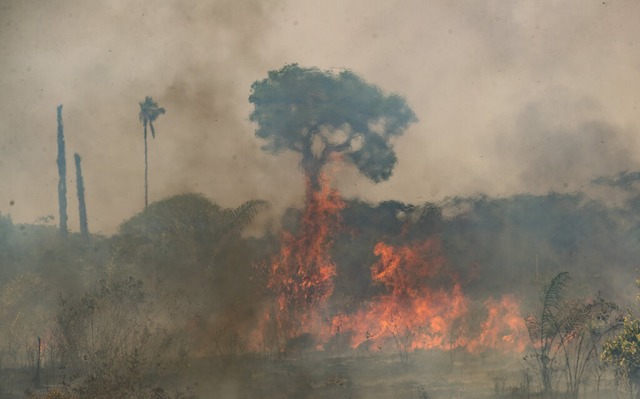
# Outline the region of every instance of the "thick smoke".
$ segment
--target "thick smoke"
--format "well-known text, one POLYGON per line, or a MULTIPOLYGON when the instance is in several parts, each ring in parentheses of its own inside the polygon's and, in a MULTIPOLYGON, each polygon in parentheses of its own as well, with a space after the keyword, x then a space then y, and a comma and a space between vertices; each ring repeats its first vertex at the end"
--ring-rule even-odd
MULTIPOLYGON (((5 103, 2 144, 9 188, 3 191, 1 210, 19 220, 30 222, 41 216, 57 213, 55 199, 54 168, 42 168, 55 161, 55 141, 45 139, 55 133, 55 105, 64 101, 67 148, 80 153, 94 167, 85 169, 85 182, 92 187, 87 199, 95 208, 91 222, 97 231, 113 231, 122 220, 138 211, 144 192, 141 185, 144 167, 142 129, 137 120, 137 102, 146 95, 153 96, 172 115, 157 122, 162 134, 149 148, 151 201, 180 192, 206 192, 224 204, 234 206, 250 198, 274 196, 270 184, 264 185, 265 175, 253 171, 273 170, 277 163, 267 156, 260 156, 259 145, 253 142, 250 124, 246 121, 249 108, 247 99, 251 82, 267 69, 262 51, 271 25, 271 10, 278 2, 244 2, 220 1, 186 5, 179 1, 151 6, 143 1, 92 5, 63 0, 55 7, 42 3, 9 2, 4 5, 0 72, 8 84, 5 99, 12 97, 12 104, 5 103), (234 177, 220 171, 236 170, 234 177), (10 200, 16 201, 12 209, 6 207, 10 200), (44 173, 32 175, 40 167, 44 173), (124 203, 120 198, 133 198, 124 203), (31 181, 27 188, 22 181, 31 181)), ((69 224, 77 226, 77 216, 71 214, 69 224)))
MULTIPOLYGON (((156 4, 141 0, 98 2, 4 0, 0 5, 0 182, 0 326, 0 389, 7 389, 13 370, 34 371, 34 338, 43 337, 46 366, 56 349, 46 346, 60 331, 41 332, 63 320, 88 343, 95 313, 101 335, 112 327, 135 326, 130 346, 156 340, 144 359, 166 354, 178 371, 164 379, 168 386, 197 386, 199 395, 242 397, 461 397, 481 385, 485 397, 536 396, 535 378, 519 361, 508 362, 491 351, 478 358, 462 350, 461 336, 485 342, 505 341, 504 327, 495 333, 462 330, 488 326, 509 312, 536 313, 541 286, 563 269, 572 273, 567 295, 580 299, 598 292, 622 306, 634 304, 640 236, 637 140, 638 3, 631 0, 585 2, 576 0, 541 5, 524 1, 349 1, 172 1, 156 4), (274 256, 297 267, 310 263, 303 248, 295 257, 281 244, 300 241, 295 234, 304 229, 304 158, 296 151, 267 154, 254 134, 260 120, 252 117, 251 84, 292 62, 354 80, 348 69, 389 92, 402 94, 420 119, 402 135, 383 133, 387 122, 350 121, 349 108, 370 102, 348 101, 343 110, 329 103, 324 126, 316 126, 326 140, 311 146, 315 155, 360 129, 374 132, 368 142, 352 136, 348 158, 328 190, 339 205, 333 214, 341 228, 330 231, 319 247, 332 267, 325 274, 331 282, 295 292, 299 282, 282 272, 281 292, 293 291, 312 308, 314 290, 328 304, 315 327, 278 335, 274 314, 278 297, 268 279, 274 256), (67 240, 57 235, 55 106, 65 103, 65 148, 83 154, 91 230, 106 233, 83 239, 72 228, 67 240), (416 351, 422 320, 453 321, 415 312, 412 306, 429 295, 428 285, 436 287, 437 317, 448 314, 452 297, 469 309, 460 325, 439 328, 438 351, 416 351), (143 129, 137 119, 139 100, 151 95, 168 113, 157 121, 158 138, 149 142, 150 207, 143 213, 143 129), (413 251, 436 242, 446 275, 422 277, 424 259, 411 263, 413 251), (396 318, 408 329, 388 328, 386 339, 372 340, 373 329, 396 318), (113 322, 123 298, 131 300, 122 314, 137 323, 113 322), (274 228, 245 230, 256 215, 274 228), (383 161, 377 164, 359 152, 368 145, 383 161), (314 342, 311 336, 321 332, 327 339, 314 342), (269 214, 260 198, 273 203, 269 214), (359 315, 365 323, 349 328, 359 315), (363 338, 368 344, 349 348, 363 338), (381 308, 385 298, 394 306, 381 308), (282 239, 282 229, 294 238, 282 239)), ((114 368, 161 377, 163 368, 150 360, 142 370, 134 349, 114 368)), ((58 382, 67 377, 57 363, 49 370, 58 382)), ((407 127, 413 116, 405 112, 397 124, 407 127)), ((69 226, 77 226, 77 212, 70 212, 69 226)), ((68 209, 76 209, 76 199, 70 195, 68 209)), ((92 356, 76 356, 78 365, 92 356)))
MULTIPOLYGON (((637 5, 628 1, 582 4, 571 2, 542 7, 520 2, 459 3, 410 1, 401 6, 386 3, 330 2, 322 9, 306 4, 281 1, 221 1, 184 4, 176 1, 152 6, 143 1, 92 4, 70 1, 47 3, 3 2, 1 17, 0 74, 6 86, 2 104, 2 180, 11 186, 0 194, 0 211, 26 223, 57 212, 53 203, 55 171, 48 168, 55 154, 54 144, 45 139, 56 125, 50 114, 58 103, 65 103, 68 149, 82 153, 90 167, 84 177, 92 189, 87 200, 95 207, 91 223, 97 231, 113 232, 120 221, 134 214, 140 201, 117 201, 141 195, 142 133, 136 119, 136 102, 149 94, 171 112, 161 123, 164 135, 150 147, 151 201, 187 191, 202 192, 230 207, 257 196, 272 201, 274 213, 302 200, 303 189, 296 166, 296 156, 274 157, 262 153, 252 134, 255 127, 248 122, 250 85, 267 71, 291 62, 327 69, 347 67, 391 92, 403 93, 421 120, 394 142, 399 162, 388 185, 373 185, 348 168, 338 182, 344 194, 374 200, 397 199, 414 202, 480 192, 503 195, 531 191, 532 180, 537 182, 536 193, 563 186, 565 178, 504 174, 512 169, 510 148, 484 146, 496 141, 496 134, 517 135, 516 123, 519 113, 554 87, 597 101, 602 107, 597 118, 588 118, 583 122, 597 122, 603 132, 613 128, 621 145, 607 141, 605 153, 636 146, 627 140, 634 128, 635 81, 627 67, 637 62, 633 47, 637 29, 630 17, 637 5), (31 171, 41 168, 45 172, 35 176, 31 171)), ((580 107, 575 101, 566 108, 565 118, 574 119, 580 107)), ((595 141, 584 153, 600 150, 595 141)), ((636 170, 636 159, 622 169, 636 170)), ((613 175, 621 170, 608 170, 597 175, 613 175)), ((583 128, 576 122, 567 131, 583 128)), ((547 126, 545 132, 557 131, 556 126, 547 126)), ((545 109, 538 117, 548 120, 545 109)))
POLYGON ((504 158, 512 163, 511 173, 515 172, 517 178, 532 192, 558 191, 562 192, 589 191, 592 181, 599 176, 615 171, 625 170, 635 163, 635 156, 632 149, 635 142, 624 129, 599 118, 597 109, 593 102, 572 96, 562 90, 549 92, 543 99, 529 104, 520 111, 514 125, 500 135, 496 141, 497 153, 504 154, 504 158))

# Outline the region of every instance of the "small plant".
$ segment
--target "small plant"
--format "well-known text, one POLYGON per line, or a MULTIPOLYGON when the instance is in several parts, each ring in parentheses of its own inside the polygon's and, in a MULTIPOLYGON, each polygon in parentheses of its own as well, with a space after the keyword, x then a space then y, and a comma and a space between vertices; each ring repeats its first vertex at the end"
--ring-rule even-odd
POLYGON ((431 399, 431 397, 427 391, 425 385, 421 384, 417 386, 418 392, 418 398, 421 399, 431 399))
POLYGON ((71 379, 75 390, 81 397, 104 398, 137 396, 146 398, 146 392, 152 392, 158 381, 171 370, 173 364, 170 356, 174 351, 178 337, 163 325, 153 320, 162 319, 158 309, 170 306, 165 303, 157 306, 162 297, 157 297, 144 291, 141 282, 132 278, 119 281, 101 281, 98 289, 93 294, 87 294, 78 301, 69 302, 61 300, 57 321, 57 341, 63 354, 62 363, 70 373, 79 377, 71 379))
POLYGON ((506 392, 505 388, 507 376, 502 372, 491 372, 490 375, 493 383, 494 389, 495 398, 500 399, 506 396, 506 392))

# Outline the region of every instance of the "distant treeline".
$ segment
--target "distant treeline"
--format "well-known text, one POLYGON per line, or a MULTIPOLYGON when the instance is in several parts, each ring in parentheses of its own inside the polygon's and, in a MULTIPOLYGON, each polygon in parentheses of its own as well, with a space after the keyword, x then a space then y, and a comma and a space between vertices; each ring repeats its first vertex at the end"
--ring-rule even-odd
MULTIPOLYGON (((341 225, 333 246, 332 255, 337 267, 334 296, 364 299, 381 289, 370 282, 370 267, 377 261, 372 249, 379 242, 395 245, 403 245, 435 237, 441 241, 444 255, 449 266, 456 271, 468 294, 482 298, 489 294, 514 293, 525 297, 537 291, 540 284, 562 270, 570 271, 576 287, 583 293, 600 291, 608 298, 622 304, 633 301, 640 256, 640 213, 631 205, 625 208, 612 208, 578 194, 551 194, 541 196, 521 195, 498 199, 483 196, 453 198, 437 204, 410 205, 394 201, 372 204, 357 200, 349 200, 340 215, 341 225)), ((85 272, 96 278, 106 272, 131 274, 178 286, 205 277, 224 291, 243 292, 243 285, 262 285, 256 265, 278 250, 280 243, 279 231, 271 231, 260 237, 243 237, 240 232, 265 203, 251 200, 236 210, 223 209, 201 195, 187 194, 159 201, 121 225, 118 233, 110 237, 93 235, 89 243, 73 236, 67 242, 57 236, 53 227, 40 225, 13 224, 10 217, 0 215, 0 282, 5 283, 23 273, 32 272, 73 285, 85 272)), ((295 233, 302 210, 291 208, 282 217, 282 229, 295 233)), ((77 281, 78 289, 85 284, 77 281)))

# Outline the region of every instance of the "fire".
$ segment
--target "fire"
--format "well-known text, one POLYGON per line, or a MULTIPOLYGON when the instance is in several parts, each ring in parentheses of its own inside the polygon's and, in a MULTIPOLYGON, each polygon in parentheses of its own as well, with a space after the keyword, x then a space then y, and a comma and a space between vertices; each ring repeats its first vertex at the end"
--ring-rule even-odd
POLYGON ((513 296, 504 296, 499 300, 489 299, 484 302, 486 317, 479 326, 469 328, 470 299, 465 295, 457 274, 448 265, 439 240, 435 238, 396 247, 380 241, 373 250, 379 261, 371 266, 371 281, 380 286, 381 292, 354 311, 338 313, 329 318, 334 278, 338 278, 335 264, 330 255, 335 232, 339 227, 339 213, 346 206, 337 191, 330 188, 327 177, 322 175, 317 190, 307 179, 307 199, 298 234, 284 233, 282 247, 270 264, 268 286, 275 295, 276 302, 259 323, 260 334, 253 334, 251 341, 257 342, 274 336, 278 350, 283 350, 283 344, 299 338, 313 336, 315 348, 320 349, 335 337, 345 337, 351 347, 372 346, 382 349, 394 344, 403 351, 464 348, 473 353, 489 348, 507 351, 523 351, 527 343, 526 329, 519 311, 518 301, 513 296), (478 331, 471 336, 469 330, 478 331))
POLYGON ((352 347, 374 344, 381 348, 391 340, 403 350, 430 349, 436 348, 444 350, 462 347, 473 352, 489 348, 507 351, 523 351, 527 343, 525 324, 519 312, 518 302, 512 296, 506 296, 499 300, 489 299, 484 303, 488 317, 482 322, 478 337, 470 337, 468 333, 469 300, 464 294, 456 275, 446 269, 446 264, 439 241, 432 239, 420 243, 396 247, 381 242, 375 246, 374 253, 380 257, 379 261, 371 267, 372 281, 385 285, 386 293, 374 298, 367 307, 350 316, 341 315, 333 320, 333 331, 350 332, 352 347))
POLYGON ((467 313, 468 301, 462 294, 461 286, 456 280, 455 275, 442 272, 445 262, 440 249, 440 244, 435 240, 429 240, 414 246, 395 247, 379 242, 373 252, 381 258, 371 269, 372 280, 385 286, 386 292, 372 300, 368 307, 349 317, 342 317, 333 322, 343 324, 341 331, 350 331, 353 347, 373 343, 381 348, 391 338, 408 350, 438 348, 446 348, 460 344, 455 337, 455 330, 461 317, 467 313))
POLYGON ((488 314, 482 325, 481 333, 477 339, 470 343, 468 349, 471 351, 477 351, 486 348, 500 349, 504 351, 515 350, 520 352, 524 351, 528 343, 527 330, 520 312, 518 302, 513 296, 507 295, 502 297, 499 302, 490 297, 485 303, 488 314))
POLYGON ((333 292, 333 278, 336 274, 336 267, 329 253, 333 240, 333 232, 337 229, 339 222, 338 215, 340 210, 344 208, 344 203, 337 192, 329 187, 328 177, 322 175, 320 179, 320 187, 317 191, 311 188, 311 181, 307 178, 307 198, 299 233, 295 235, 286 233, 283 238, 283 244, 279 253, 272 261, 268 286, 276 293, 278 306, 277 320, 282 334, 288 339, 298 336, 321 323, 319 312, 333 292))
POLYGON ((372 280, 386 284, 389 294, 376 298, 374 307, 381 307, 386 310, 382 313, 379 325, 394 325, 396 331, 390 331, 395 337, 399 326, 402 335, 410 338, 410 349, 452 349, 458 347, 463 347, 472 352, 490 348, 506 351, 523 351, 528 343, 524 322, 519 310, 519 302, 513 296, 504 296, 499 301, 489 298, 484 304, 487 315, 480 327, 480 334, 476 337, 470 336, 468 323, 469 315, 469 300, 464 294, 456 274, 446 269, 446 264, 439 241, 431 239, 421 243, 398 247, 393 247, 380 242, 375 248, 374 253, 380 257, 380 261, 372 267, 372 280))

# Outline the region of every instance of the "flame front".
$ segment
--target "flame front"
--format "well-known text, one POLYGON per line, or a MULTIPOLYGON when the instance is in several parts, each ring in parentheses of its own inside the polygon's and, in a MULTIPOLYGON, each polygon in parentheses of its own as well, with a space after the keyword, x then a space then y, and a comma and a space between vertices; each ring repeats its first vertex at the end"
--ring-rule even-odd
POLYGON ((348 317, 338 317, 333 324, 340 324, 341 331, 350 333, 352 346, 357 347, 366 344, 382 348, 388 341, 392 340, 406 349, 452 348, 461 344, 455 336, 461 317, 467 313, 468 301, 462 293, 461 287, 454 275, 443 272, 445 261, 441 253, 440 246, 436 240, 428 240, 414 246, 394 247, 381 242, 375 246, 374 253, 380 257, 379 261, 371 267, 372 280, 383 285, 386 292, 374 298, 367 307, 348 317))
POLYGON ((371 266, 371 281, 380 286, 381 293, 362 304, 355 311, 335 313, 335 305, 331 301, 337 269, 330 255, 335 232, 339 226, 339 213, 345 206, 337 191, 330 188, 326 176, 321 176, 319 189, 313 191, 311 183, 307 180, 307 200, 298 234, 284 233, 281 249, 270 265, 268 287, 275 293, 276 305, 272 311, 267 311, 259 325, 260 337, 275 336, 279 350, 283 350, 282 342, 286 343, 303 336, 312 336, 315 349, 323 349, 335 336, 345 337, 352 348, 367 347, 382 349, 395 345, 400 350, 433 349, 448 350, 461 347, 473 352, 491 349, 522 352, 527 344, 526 328, 519 311, 519 303, 513 296, 505 296, 498 300, 490 298, 484 302, 486 316, 479 326, 470 326, 470 300, 465 294, 457 276, 446 262, 439 240, 434 238, 401 246, 393 246, 380 241, 374 246, 374 253, 379 260, 371 266))
POLYGON ((455 273, 448 271, 439 240, 429 239, 424 242, 396 247, 380 242, 375 247, 374 252, 380 260, 371 267, 372 280, 385 286, 386 293, 376 297, 363 309, 352 315, 341 315, 333 320, 333 330, 350 334, 352 347, 365 345, 381 348, 391 342, 403 350, 428 349, 436 348, 446 350, 462 347, 472 352, 480 351, 488 348, 506 351, 523 351, 527 344, 526 331, 517 300, 511 296, 505 296, 498 301, 491 298, 484 302, 487 316, 481 324, 479 334, 475 337, 470 336, 468 323, 469 315, 469 299, 465 296, 455 273))
POLYGON ((325 176, 320 176, 320 190, 313 190, 308 178, 307 183, 307 197, 299 233, 295 235, 288 233, 284 235, 280 252, 272 261, 268 286, 276 293, 278 306, 277 318, 279 329, 286 339, 290 339, 319 327, 320 319, 320 312, 333 292, 333 278, 336 274, 336 266, 329 253, 333 240, 333 233, 338 228, 338 212, 344 208, 344 203, 337 192, 329 187, 328 180, 325 176))
POLYGON ((499 302, 490 297, 485 303, 488 315, 482 325, 481 332, 477 339, 473 340, 467 348, 471 351, 475 351, 487 348, 499 349, 503 351, 507 351, 514 350, 520 352, 524 351, 528 343, 528 337, 525 324, 519 308, 519 304, 515 297, 508 295, 504 295, 499 302))

